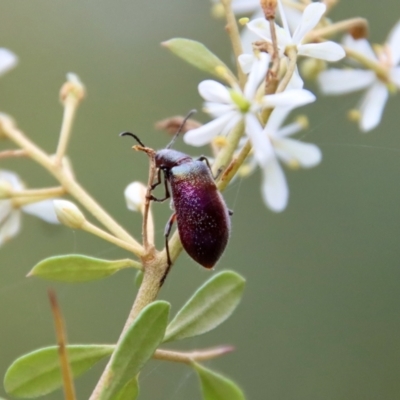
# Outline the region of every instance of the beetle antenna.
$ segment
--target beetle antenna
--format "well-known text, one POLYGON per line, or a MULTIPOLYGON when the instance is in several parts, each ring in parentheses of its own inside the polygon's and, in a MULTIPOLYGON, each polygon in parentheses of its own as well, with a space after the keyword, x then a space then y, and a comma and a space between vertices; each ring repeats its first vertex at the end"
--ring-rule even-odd
POLYGON ((171 148, 173 144, 181 132, 188 119, 195 113, 198 111, 196 109, 192 109, 186 116, 182 122, 177 132, 174 136, 171 141, 166 147, 166 149, 167 149, 171 148))
POLYGON ((142 147, 146 147, 143 143, 138 137, 138 136, 130 132, 123 132, 118 135, 120 136, 130 136, 134 138, 142 147))

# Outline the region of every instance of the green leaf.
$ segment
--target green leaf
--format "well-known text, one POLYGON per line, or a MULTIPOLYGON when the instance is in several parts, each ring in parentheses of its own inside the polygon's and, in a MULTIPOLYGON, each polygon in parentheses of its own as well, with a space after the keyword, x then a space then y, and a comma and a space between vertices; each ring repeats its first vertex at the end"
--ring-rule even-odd
POLYGON ((137 376, 135 376, 135 377, 128 381, 125 385, 116 396, 113 397, 112 400, 136 400, 139 394, 139 388, 137 376))
MULTIPOLYGON (((4 385, 6 392, 16 397, 23 398, 29 398, 41 396, 60 388, 63 384, 57 345, 50 347, 42 348, 18 358, 7 370, 4 381, 4 385)), ((95 364, 105 357, 111 355, 115 347, 111 345, 68 345, 68 356, 74 378, 89 370, 95 364)))
POLYGON ((163 46, 167 48, 176 55, 197 68, 227 81, 230 84, 237 81, 235 76, 223 61, 222 61, 204 45, 202 43, 192 40, 180 38, 174 38, 162 43, 163 46))
POLYGON ((198 364, 193 363, 193 367, 194 367, 199 377, 202 390, 203 400, 245 400, 245 396, 239 387, 231 380, 217 373, 198 364))
POLYGON ((48 258, 41 261, 29 272, 28 276, 38 276, 46 279, 71 283, 80 282, 84 282, 103 278, 109 276, 122 269, 130 267, 137 267, 137 263, 130 259, 116 260, 106 260, 89 257, 82 255, 67 255, 63 256, 57 256, 48 258))
POLYGON ((114 352, 110 362, 110 374, 107 380, 107 383, 100 395, 100 400, 109 400, 113 399, 132 377, 137 375, 146 362, 150 359, 163 339, 168 320, 168 316, 170 307, 169 303, 162 301, 157 301, 148 305, 143 309, 124 335, 119 345, 114 352))
POLYGON ((138 287, 140 287, 142 283, 144 275, 143 271, 139 270, 140 271, 137 271, 135 278, 135 285, 138 287))
POLYGON ((245 282, 244 278, 232 271, 222 271, 210 279, 197 290, 194 294, 182 308, 168 326, 164 341, 170 341, 198 335, 210 331, 227 319, 232 313, 241 300, 245 282))

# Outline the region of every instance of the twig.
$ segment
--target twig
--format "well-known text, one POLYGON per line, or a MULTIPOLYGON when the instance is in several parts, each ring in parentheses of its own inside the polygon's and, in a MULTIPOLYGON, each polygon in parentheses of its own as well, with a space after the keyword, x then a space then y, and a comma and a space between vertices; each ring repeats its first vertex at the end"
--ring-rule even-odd
POLYGON ((231 0, 220 0, 223 5, 227 22, 226 29, 230 38, 235 58, 240 86, 243 88, 245 84, 247 77, 243 72, 238 61, 238 57, 243 53, 240 35, 236 19, 231 6, 231 0))
POLYGON ((204 361, 212 359, 226 354, 234 351, 234 347, 230 346, 221 346, 213 348, 188 352, 182 352, 167 350, 158 349, 153 356, 153 360, 154 359, 169 361, 189 364, 194 361, 204 361))
POLYGON ((0 159, 12 158, 27 157, 27 153, 23 150, 6 150, 0 152, 0 159))
POLYGON ((57 300, 55 292, 53 290, 49 290, 48 293, 49 298, 54 321, 57 340, 60 363, 63 381, 64 396, 66 400, 75 400, 76 398, 74 384, 71 371, 70 365, 68 359, 67 345, 67 341, 64 321, 57 300))

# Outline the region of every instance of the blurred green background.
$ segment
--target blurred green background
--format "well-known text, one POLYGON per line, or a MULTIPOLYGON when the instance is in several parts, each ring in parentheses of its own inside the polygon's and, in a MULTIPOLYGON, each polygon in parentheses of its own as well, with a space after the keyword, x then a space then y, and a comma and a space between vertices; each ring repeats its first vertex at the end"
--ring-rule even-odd
MULTIPOLYGON (((242 304, 228 321, 211 333, 179 343, 176 347, 187 349, 229 343, 237 347, 237 352, 206 364, 237 380, 251 400, 281 400, 398 399, 400 395, 400 341, 399 191, 400 150, 399 117, 400 97, 393 96, 387 105, 382 123, 375 131, 363 135, 346 120, 346 112, 360 99, 358 94, 342 98, 325 98, 306 109, 312 126, 303 139, 319 144, 324 154, 322 165, 310 171, 287 172, 291 193, 288 210, 278 215, 267 210, 261 201, 259 173, 230 185, 224 196, 234 212, 231 242, 215 270, 234 269, 246 277, 247 287, 242 304)), ((14 117, 21 128, 47 151, 54 152, 62 115, 58 92, 67 72, 76 72, 88 88, 88 96, 79 110, 69 154, 79 180, 114 216, 136 235, 140 233, 140 217, 126 210, 123 194, 124 187, 133 180, 146 180, 148 161, 144 155, 132 152, 130 141, 117 138, 121 130, 134 130, 149 147, 162 148, 169 138, 153 129, 154 121, 202 107, 196 85, 207 76, 180 61, 158 44, 177 35, 202 41, 229 63, 232 57, 222 21, 211 19, 209 1, 188 1, 20 0, 2 0, 0 8, 0 45, 11 49, 20 56, 20 65, 0 80, 0 109, 14 117)), ((125 252, 86 234, 48 225, 24 214, 22 233, 0 250, 0 376, 15 358, 32 350, 55 342, 46 288, 55 287, 66 319, 70 343, 112 343, 116 341, 136 293, 132 271, 124 271, 109 279, 82 285, 60 285, 24 277, 34 264, 45 257, 74 252, 107 258, 126 257, 125 252)), ((141 375, 142 400, 200 400, 196 375, 185 366, 151 361, 141 375)), ((400 15, 397 1, 372 2, 343 0, 331 15, 334 19, 361 15, 371 20, 371 41, 382 42, 400 15)), ((174 313, 200 284, 211 275, 182 253, 161 293, 161 298, 171 301, 174 313)), ((41 168, 27 160, 7 160, 0 167, 17 171, 30 187, 41 187, 55 183, 41 168)), ((77 381, 79 399, 87 398, 104 365, 100 365, 77 381)), ((154 206, 159 244, 170 212, 167 204, 154 206)), ((186 147, 181 141, 177 148, 194 155, 207 151, 186 147)), ((60 399, 63 394, 59 391, 45 398, 60 399)), ((1 150, 9 145, 2 141, 1 150)), ((1 386, 0 396, 6 396, 1 386)))

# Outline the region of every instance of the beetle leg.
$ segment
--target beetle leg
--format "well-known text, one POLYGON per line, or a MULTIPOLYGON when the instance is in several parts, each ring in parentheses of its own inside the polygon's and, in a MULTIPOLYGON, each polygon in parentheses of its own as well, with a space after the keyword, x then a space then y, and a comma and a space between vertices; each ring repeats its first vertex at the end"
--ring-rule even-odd
POLYGON ((157 182, 153 183, 150 188, 152 192, 157 186, 161 184, 161 171, 162 170, 158 169, 157 174, 157 182))
POLYGON ((228 209, 228 213, 231 217, 234 213, 232 210, 228 209))
MULTIPOLYGON (((170 198, 171 197, 170 194, 168 186, 168 184, 164 171, 164 179, 165 193, 165 197, 161 199, 159 199, 152 195, 149 196, 149 199, 158 202, 162 202, 170 198)), ((161 170, 159 170, 158 175, 158 181, 154 184, 151 187, 152 190, 161 183, 161 170)))
POLYGON ((172 227, 176 219, 177 214, 175 213, 173 213, 169 219, 167 223, 164 231, 165 243, 166 250, 167 256, 167 262, 169 267, 172 265, 171 258, 170 259, 169 244, 168 240, 172 229, 172 227))
MULTIPOLYGON (((212 171, 211 166, 207 157, 203 156, 201 156, 196 160, 200 161, 204 161, 210 170, 211 171, 212 171)), ((213 176, 215 181, 216 180, 217 180, 224 168, 222 167, 220 167, 217 172, 215 176, 213 176)))
POLYGON ((166 225, 164 232, 165 241, 165 245, 167 257, 167 268, 160 282, 161 287, 172 265, 171 256, 170 258, 169 244, 168 240, 172 229, 172 227, 176 219, 176 213, 173 213, 169 219, 166 225))

